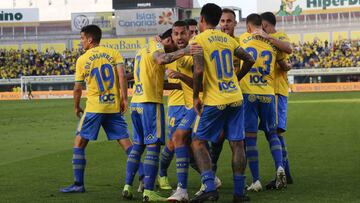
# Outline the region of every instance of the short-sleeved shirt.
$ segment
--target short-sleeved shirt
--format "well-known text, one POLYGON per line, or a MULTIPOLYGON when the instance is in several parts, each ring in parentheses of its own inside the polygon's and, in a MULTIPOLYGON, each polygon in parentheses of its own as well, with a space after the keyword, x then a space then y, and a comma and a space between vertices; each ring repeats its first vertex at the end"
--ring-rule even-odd
MULTIPOLYGON (((288 96, 289 95, 288 91, 289 87, 287 73, 287 71, 283 71, 278 64, 276 64, 275 71, 275 79, 274 84, 275 94, 280 94, 284 96, 288 96)), ((270 35, 282 41, 289 42, 290 42, 290 40, 288 36, 283 32, 277 32, 273 34, 270 35)), ((288 54, 284 53, 286 52, 281 52, 282 56, 283 54, 282 58, 288 58, 288 54)))
POLYGON ((281 55, 277 48, 268 40, 258 35, 254 35, 247 32, 240 36, 240 46, 254 58, 255 63, 249 72, 242 79, 240 83, 241 88, 244 94, 256 94, 275 95, 273 83, 275 79, 274 71, 276 62, 280 59, 281 55))
POLYGON ((156 46, 148 48, 144 48, 139 50, 136 55, 134 65, 135 63, 134 74, 134 81, 132 103, 145 103, 149 102, 154 103, 163 103, 163 86, 164 82, 165 66, 157 64, 153 56, 156 51, 164 52, 163 46, 159 42, 156 46))
MULTIPOLYGON (((180 106, 185 105, 184 100, 184 95, 183 90, 182 90, 174 89, 176 90, 171 90, 168 96, 168 106, 180 106)), ((179 71, 177 65, 177 61, 175 61, 173 62, 165 65, 165 68, 170 69, 175 71, 179 71)), ((180 81, 181 80, 177 79, 168 78, 168 82, 171 83, 180 83, 180 81)))
POLYGON ((120 112, 120 88, 118 80, 118 76, 116 66, 124 62, 122 57, 117 50, 99 46, 87 50, 82 56, 77 59, 76 65, 75 82, 86 82, 87 92, 86 112, 97 113, 116 113, 120 112))
POLYGON ((232 37, 218 30, 212 29, 208 29, 193 38, 190 43, 196 43, 202 47, 204 51, 204 67, 203 90, 203 104, 211 106, 222 105, 240 101, 242 100, 242 93, 234 70, 233 59, 235 49, 239 47, 239 43, 232 37))

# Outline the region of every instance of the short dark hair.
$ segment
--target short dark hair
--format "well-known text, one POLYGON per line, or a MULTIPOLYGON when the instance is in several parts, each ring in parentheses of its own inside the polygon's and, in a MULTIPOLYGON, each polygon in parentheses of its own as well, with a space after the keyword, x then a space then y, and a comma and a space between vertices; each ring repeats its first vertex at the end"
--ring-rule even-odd
POLYGON ((160 39, 165 39, 169 37, 171 37, 172 31, 171 27, 170 29, 167 30, 163 33, 159 35, 160 39))
POLYGON ((102 32, 100 28, 96 25, 88 25, 83 27, 82 26, 81 32, 83 32, 87 37, 91 37, 95 43, 100 43, 100 41, 102 37, 102 32))
POLYGON ((185 22, 190 26, 197 26, 198 24, 198 22, 194 19, 186 19, 185 22))
POLYGON ((263 13, 260 15, 262 19, 263 20, 267 21, 274 26, 276 25, 276 19, 275 15, 271 12, 266 12, 264 13, 263 13))
POLYGON ((260 15, 255 13, 248 15, 246 19, 246 24, 250 23, 256 26, 261 26, 262 24, 262 20, 260 15))
POLYGON ((234 10, 228 8, 224 8, 222 11, 222 13, 230 13, 234 15, 234 18, 236 18, 236 14, 235 14, 234 10))
POLYGON ((206 23, 211 24, 209 25, 217 26, 221 18, 222 12, 222 8, 217 5, 213 3, 208 3, 204 5, 201 10, 200 15, 205 19, 206 23))
POLYGON ((186 29, 189 29, 189 25, 184 21, 180 20, 178 21, 176 21, 173 25, 173 27, 186 27, 186 29))

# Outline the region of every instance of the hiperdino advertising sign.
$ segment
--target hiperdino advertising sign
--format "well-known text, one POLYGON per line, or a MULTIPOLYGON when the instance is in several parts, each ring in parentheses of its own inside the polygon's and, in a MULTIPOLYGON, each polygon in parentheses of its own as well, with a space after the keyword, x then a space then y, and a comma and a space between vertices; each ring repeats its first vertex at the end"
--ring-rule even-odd
POLYGON ((306 14, 313 14, 330 13, 345 12, 356 11, 360 11, 360 0, 265 0, 267 1, 262 0, 258 0, 258 12, 270 11, 275 13, 279 16, 286 16, 306 14))
POLYGON ((37 22, 39 21, 39 9, 37 8, 30 8, 28 9, 0 9, 0 24, 5 24, 18 23, 37 22))

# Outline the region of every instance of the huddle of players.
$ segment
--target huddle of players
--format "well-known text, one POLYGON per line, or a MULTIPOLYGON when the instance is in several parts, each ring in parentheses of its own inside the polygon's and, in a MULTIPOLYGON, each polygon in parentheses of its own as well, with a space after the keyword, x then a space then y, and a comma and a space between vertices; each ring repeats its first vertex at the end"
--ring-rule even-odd
POLYGON ((202 188, 190 202, 216 201, 219 197, 217 189, 222 183, 215 177, 216 165, 225 137, 229 141, 232 152, 232 163, 234 187, 233 203, 250 200, 244 193, 246 160, 248 161, 253 180, 247 190, 260 191, 262 186, 259 180, 258 155, 256 144, 256 135, 259 128, 266 133, 276 168, 275 180, 270 183, 268 187, 278 189, 286 187, 286 177, 291 178, 289 173, 283 137, 278 134, 286 129, 286 104, 287 88, 286 73, 289 69, 284 52, 292 52, 285 34, 276 32, 275 28, 276 20, 272 13, 265 13, 261 16, 253 13, 246 18, 247 30, 239 39, 234 38, 235 13, 227 9, 223 10, 215 4, 207 4, 202 8, 199 26, 201 33, 190 40, 190 26, 184 21, 175 22, 172 29, 161 35, 159 42, 155 46, 142 49, 138 52, 135 58, 133 99, 130 104, 133 134, 133 143, 130 141, 126 124, 122 113, 126 111, 127 103, 127 87, 123 69, 123 58, 113 50, 98 46, 101 38, 94 33, 95 26, 85 26, 81 32, 81 40, 86 53, 78 59, 76 67, 76 82, 74 90, 75 111, 78 116, 83 112, 79 104, 81 93, 81 82, 87 82, 88 96, 86 110, 81 118, 75 140, 73 158, 74 184, 60 191, 65 192, 84 192, 85 148, 89 140, 95 140, 101 125, 110 140, 117 140, 128 154, 125 185, 123 191, 123 197, 131 199, 134 176, 138 171, 143 183, 143 201, 188 201, 187 180, 190 157, 194 158, 192 166, 201 174, 202 188), (175 152, 176 162, 178 186, 175 192, 168 198, 161 197, 154 190, 160 159, 160 146, 165 143, 163 89, 172 90, 169 96, 169 141, 163 151, 158 180, 161 188, 169 189, 166 171, 175 152), (283 113, 277 121, 276 108, 283 113), (146 153, 143 162, 139 161, 146 148, 146 153), (170 83, 164 83, 165 71, 170 83), (215 29, 220 20, 221 31, 215 29), (241 69, 239 61, 234 56, 242 60, 241 69), (276 97, 281 102, 276 105, 276 97))

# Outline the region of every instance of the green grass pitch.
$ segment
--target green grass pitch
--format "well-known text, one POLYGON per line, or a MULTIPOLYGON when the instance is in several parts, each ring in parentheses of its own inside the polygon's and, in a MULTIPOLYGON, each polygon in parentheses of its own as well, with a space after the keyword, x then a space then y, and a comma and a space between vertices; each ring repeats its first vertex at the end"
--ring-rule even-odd
MULTIPOLYGON (((72 146, 77 120, 74 115, 72 100, 39 100, 35 101, 0 101, 0 202, 125 202, 120 195, 124 181, 126 162, 126 155, 115 142, 107 142, 102 130, 97 141, 89 144, 86 152, 87 162, 85 180, 87 192, 83 194, 60 194, 59 189, 72 183, 72 146)), ((359 188, 360 178, 360 135, 359 131, 360 111, 360 92, 348 93, 323 93, 293 94, 289 98, 288 130, 286 137, 288 146, 290 163, 295 184, 289 186, 286 190, 278 191, 263 191, 259 193, 248 193, 253 202, 360 202, 360 192, 359 188)), ((217 174, 224 183, 220 191, 220 202, 231 202, 232 196, 232 177, 229 148, 226 144, 219 161, 219 169, 217 174)), ((274 167, 266 141, 261 132, 258 139, 259 147, 261 180, 264 186, 274 175, 274 167)), ((191 197, 200 186, 200 177, 190 168, 189 187, 189 193, 191 197)), ((174 187, 176 183, 175 167, 173 162, 169 171, 170 180, 174 187)), ((141 202, 141 194, 135 193, 135 200, 130 202, 141 202)), ((251 179, 247 169, 247 183, 251 179)), ((170 192, 160 192, 166 197, 170 192)), ((127 113, 127 120, 130 125, 129 114, 127 113)), ((134 182, 134 190, 139 183, 134 182)))

